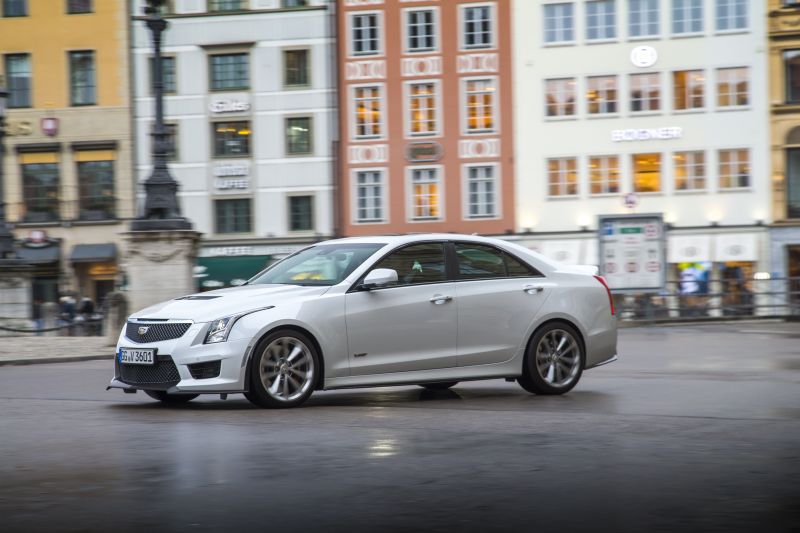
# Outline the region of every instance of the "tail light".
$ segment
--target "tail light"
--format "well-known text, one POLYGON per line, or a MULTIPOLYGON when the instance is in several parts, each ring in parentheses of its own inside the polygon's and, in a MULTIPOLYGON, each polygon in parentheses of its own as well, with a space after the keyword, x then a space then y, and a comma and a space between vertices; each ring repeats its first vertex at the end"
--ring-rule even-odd
POLYGON ((605 279, 601 276, 595 275, 594 278, 600 282, 606 290, 608 296, 610 307, 611 315, 614 316, 615 314, 615 307, 613 298, 609 287, 605 279))

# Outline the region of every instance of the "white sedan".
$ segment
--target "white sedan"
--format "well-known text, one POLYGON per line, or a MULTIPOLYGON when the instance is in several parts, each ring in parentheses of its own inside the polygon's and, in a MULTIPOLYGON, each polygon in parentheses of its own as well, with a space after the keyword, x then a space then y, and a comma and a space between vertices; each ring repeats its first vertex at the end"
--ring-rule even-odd
POLYGON ((115 375, 109 386, 131 392, 140 390, 165 403, 181 403, 203 394, 243 393, 251 402, 263 407, 294 407, 304 403, 315 390, 413 384, 432 389, 445 389, 461 381, 500 378, 517 381, 525 390, 538 394, 563 394, 576 386, 584 370, 616 360, 617 328, 613 300, 604 280, 590 267, 560 267, 536 253, 504 240, 452 234, 347 238, 319 243, 292 254, 241 286, 179 297, 132 314, 118 339, 115 375))

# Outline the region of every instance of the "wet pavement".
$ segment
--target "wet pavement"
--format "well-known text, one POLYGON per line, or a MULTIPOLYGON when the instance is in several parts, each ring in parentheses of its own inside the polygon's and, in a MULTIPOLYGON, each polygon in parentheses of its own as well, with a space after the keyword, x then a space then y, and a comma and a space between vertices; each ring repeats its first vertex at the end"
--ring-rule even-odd
POLYGON ((800 323, 745 323, 724 325, 637 328, 620 330, 620 362, 587 372, 576 389, 564 397, 537 397, 501 380, 466 383, 446 392, 428 393, 414 386, 315 393, 305 409, 274 411, 255 409, 241 396, 201 398, 181 407, 163 407, 143 395, 104 390, 113 369, 107 361, 0 367, 0 531, 213 531, 254 529, 264 531, 708 531, 790 531, 800 526, 800 323))

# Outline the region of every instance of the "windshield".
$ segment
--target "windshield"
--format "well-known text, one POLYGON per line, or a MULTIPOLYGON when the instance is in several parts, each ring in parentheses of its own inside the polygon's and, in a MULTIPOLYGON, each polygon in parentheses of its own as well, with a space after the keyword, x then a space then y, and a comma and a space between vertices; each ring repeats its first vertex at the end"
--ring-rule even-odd
POLYGON ((343 280, 368 258, 385 245, 381 243, 343 243, 339 244, 322 244, 307 248, 280 261, 250 280, 247 284, 286 284, 310 286, 331 286, 339 283, 343 280))

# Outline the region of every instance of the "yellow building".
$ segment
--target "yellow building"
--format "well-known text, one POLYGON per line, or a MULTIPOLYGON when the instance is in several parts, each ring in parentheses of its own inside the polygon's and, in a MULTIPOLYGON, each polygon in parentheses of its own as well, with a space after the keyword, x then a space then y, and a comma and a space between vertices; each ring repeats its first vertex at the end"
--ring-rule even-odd
POLYGON ((134 214, 134 184, 132 179, 130 86, 129 81, 129 25, 127 0, 3 0, 0 4, 0 73, 9 92, 3 180, 7 219, 14 227, 21 257, 34 265, 33 300, 52 301, 67 291, 99 302, 114 287, 118 272, 119 234, 134 214))

